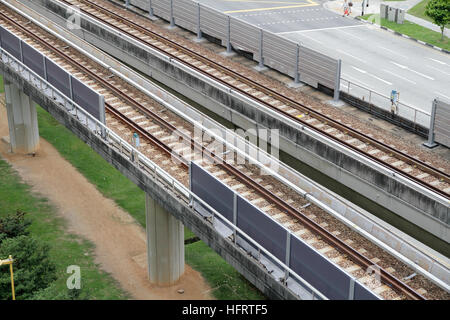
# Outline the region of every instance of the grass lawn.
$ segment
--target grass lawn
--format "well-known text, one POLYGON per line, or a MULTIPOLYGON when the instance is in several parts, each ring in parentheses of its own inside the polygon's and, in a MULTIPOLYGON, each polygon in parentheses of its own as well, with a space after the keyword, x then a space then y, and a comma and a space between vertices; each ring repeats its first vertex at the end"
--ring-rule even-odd
MULTIPOLYGON (((90 299, 127 299, 127 295, 110 275, 100 270, 98 265, 94 262, 93 249, 92 243, 66 231, 64 221, 56 215, 55 210, 49 203, 47 199, 32 193, 29 186, 23 183, 18 175, 7 162, 0 158, 0 216, 2 217, 20 210, 26 212, 28 217, 32 222, 29 228, 30 235, 40 241, 48 243, 50 247, 49 255, 57 267, 57 279, 46 291, 46 295, 49 299, 67 291, 66 282, 70 275, 66 273, 68 265, 78 265, 81 269, 81 277, 82 292, 88 295, 90 299)), ((9 272, 9 268, 1 268, 0 272, 9 272)))
POLYGON ((425 15, 425 8, 429 1, 430 0, 423 0, 407 11, 407 13, 408 13, 415 16, 429 21, 432 22, 432 19, 425 15))
MULTIPOLYGON (((94 151, 58 122, 44 110, 38 106, 38 119, 40 136, 45 139, 55 147, 63 157, 69 161, 76 168, 107 197, 112 199, 121 207, 131 215, 145 228, 145 193, 108 163, 94 151)), ((186 245, 185 250, 186 263, 202 274, 213 289, 212 294, 216 299, 264 299, 264 296, 233 268, 203 242, 200 241, 186 245)), ((185 239, 191 238, 195 235, 185 227, 185 239)))
MULTIPOLYGON (((450 51, 450 39, 444 35, 444 38, 441 42, 441 34, 406 20, 405 19, 404 24, 398 24, 394 22, 389 21, 386 19, 381 19, 381 25, 398 32, 423 41, 450 51)), ((375 21, 379 19, 379 14, 372 14, 361 17, 363 19, 368 20, 372 17, 376 17, 375 21)))

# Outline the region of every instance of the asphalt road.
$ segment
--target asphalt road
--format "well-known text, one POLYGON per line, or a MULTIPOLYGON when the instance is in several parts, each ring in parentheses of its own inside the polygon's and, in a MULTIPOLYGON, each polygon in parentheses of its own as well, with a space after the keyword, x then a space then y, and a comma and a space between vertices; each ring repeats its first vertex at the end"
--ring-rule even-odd
POLYGON ((199 2, 226 13, 232 16, 249 22, 264 29, 275 33, 307 30, 323 28, 325 24, 328 27, 339 27, 356 25, 360 23, 353 19, 347 19, 326 9, 321 5, 320 0, 299 0, 277 1, 265 1, 249 0, 245 1, 229 0, 199 0, 199 2))
MULTIPOLYGON (((450 55, 446 54, 378 28, 338 14, 322 7, 323 0, 256 1, 214 0, 197 0, 202 3, 258 26, 266 30, 280 34, 285 37, 333 57, 342 59, 342 77, 388 96, 394 90, 400 91, 400 101, 426 112, 431 112, 431 101, 437 97, 450 102, 450 55)), ((387 109, 391 103, 382 99, 378 99, 372 95, 373 99, 387 109)), ((350 92, 356 94, 364 94, 368 100, 368 94, 354 86, 350 92)), ((427 126, 428 118, 419 116, 419 122, 427 126)), ((347 88, 345 80, 341 84, 342 89, 347 88)), ((412 116, 413 112, 408 112, 407 117, 412 116)))

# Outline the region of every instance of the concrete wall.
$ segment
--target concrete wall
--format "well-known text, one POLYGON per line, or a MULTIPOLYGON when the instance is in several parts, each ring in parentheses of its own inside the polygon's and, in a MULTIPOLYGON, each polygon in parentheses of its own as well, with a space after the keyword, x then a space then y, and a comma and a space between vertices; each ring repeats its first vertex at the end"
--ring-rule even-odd
POLYGON ((112 165, 144 191, 162 208, 179 220, 222 257, 265 295, 272 299, 300 299, 293 292, 276 280, 255 260, 249 257, 246 252, 236 246, 230 241, 222 237, 211 224, 202 218, 176 196, 162 185, 154 181, 133 163, 118 153, 97 136, 59 107, 56 102, 48 97, 42 92, 31 85, 13 70, 9 69, 4 64, 0 64, 0 71, 4 74, 4 79, 13 83, 47 111, 59 122, 64 125, 112 165))

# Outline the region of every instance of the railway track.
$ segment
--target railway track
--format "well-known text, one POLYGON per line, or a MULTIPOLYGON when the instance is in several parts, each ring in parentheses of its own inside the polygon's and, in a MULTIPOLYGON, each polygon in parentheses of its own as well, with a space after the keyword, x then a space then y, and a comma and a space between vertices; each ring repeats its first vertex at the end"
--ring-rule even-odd
MULTIPOLYGON (((138 132, 143 139, 139 150, 184 184, 188 186, 188 172, 187 165, 196 154, 207 155, 209 161, 201 165, 212 174, 291 230, 297 235, 309 243, 369 287, 376 293, 387 299, 424 299, 423 279, 418 276, 408 281, 415 289, 391 274, 396 272, 379 267, 382 282, 377 282, 372 275, 367 275, 365 271, 369 266, 378 265, 376 260, 391 259, 388 255, 377 258, 369 258, 365 249, 359 244, 352 244, 350 239, 344 240, 338 237, 340 231, 331 231, 327 223, 319 223, 315 218, 318 208, 305 202, 300 196, 293 195, 280 183, 269 177, 258 176, 254 166, 247 164, 235 165, 222 161, 221 157, 204 149, 209 142, 191 140, 192 125, 169 111, 120 79, 111 75, 109 71, 91 61, 63 42, 46 33, 38 27, 30 23, 23 17, 0 5, 0 23, 5 27, 50 58, 56 63, 98 92, 105 96, 106 116, 107 125, 126 140, 130 141, 133 133, 138 132), (173 135, 174 130, 188 141, 188 145, 180 145, 173 135), (186 148, 192 151, 187 158, 180 155, 186 148), (175 165, 173 159, 174 153, 179 163, 175 165)), ((437 290, 434 285, 430 283, 430 288, 437 290)))
POLYGON ((67 4, 76 6, 84 13, 102 22, 155 49, 217 81, 224 84, 270 108, 307 127, 370 159, 423 186, 450 200, 450 173, 434 167, 366 134, 358 131, 337 121, 329 116, 280 94, 270 88, 266 87, 243 75, 199 54, 194 51, 156 33, 147 28, 143 27, 142 20, 138 21, 136 16, 117 6, 100 0, 59 0, 67 4))

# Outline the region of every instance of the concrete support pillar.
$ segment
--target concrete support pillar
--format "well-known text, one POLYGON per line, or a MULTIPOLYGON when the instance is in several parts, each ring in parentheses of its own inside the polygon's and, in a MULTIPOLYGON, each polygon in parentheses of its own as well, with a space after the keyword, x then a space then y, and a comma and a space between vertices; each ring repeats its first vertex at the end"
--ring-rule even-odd
POLYGON ((39 132, 38 127, 36 105, 30 97, 24 93, 15 85, 5 79, 4 82, 5 96, 8 120, 11 148, 11 152, 16 153, 25 153, 27 154, 36 152, 39 146, 39 132))
POLYGON ((157 202, 148 195, 146 195, 146 218, 147 240, 148 266, 148 270, 150 282, 159 285, 172 285, 179 279, 184 272, 184 266, 185 262, 184 255, 184 227, 182 223, 156 203, 157 202))

